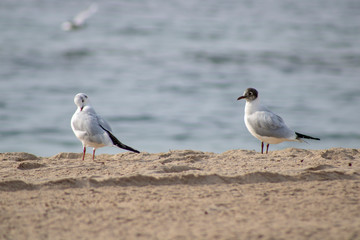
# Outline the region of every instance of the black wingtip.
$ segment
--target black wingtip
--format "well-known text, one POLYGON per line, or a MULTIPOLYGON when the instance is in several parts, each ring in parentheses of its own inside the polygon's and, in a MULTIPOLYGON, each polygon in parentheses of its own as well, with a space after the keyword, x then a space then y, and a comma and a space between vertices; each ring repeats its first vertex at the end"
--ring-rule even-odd
POLYGON ((122 143, 117 139, 110 133, 109 134, 109 135, 113 142, 115 146, 116 146, 123 149, 136 153, 141 153, 138 150, 134 149, 129 146, 126 145, 122 143))
POLYGON ((311 139, 314 140, 320 140, 320 138, 317 138, 309 136, 296 132, 295 133, 297 138, 311 139))
POLYGON ((121 143, 121 145, 115 144, 117 146, 123 149, 134 152, 135 153, 141 153, 139 151, 128 146, 121 143))
POLYGON ((120 142, 112 133, 101 126, 108 134, 114 145, 120 148, 130 151, 137 153, 141 153, 139 151, 128 146, 120 142))

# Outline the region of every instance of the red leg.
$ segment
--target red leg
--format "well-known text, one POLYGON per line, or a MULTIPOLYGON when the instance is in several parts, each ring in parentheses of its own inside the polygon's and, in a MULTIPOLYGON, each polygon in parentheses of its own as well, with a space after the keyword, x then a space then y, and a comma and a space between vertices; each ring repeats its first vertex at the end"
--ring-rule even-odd
POLYGON ((82 159, 83 161, 86 153, 86 147, 84 147, 83 150, 83 155, 82 159))
POLYGON ((269 144, 267 144, 266 154, 268 154, 269 144))
POLYGON ((261 152, 263 155, 264 142, 261 142, 261 152))
POLYGON ((94 162, 95 154, 96 149, 94 147, 93 152, 93 160, 94 162))

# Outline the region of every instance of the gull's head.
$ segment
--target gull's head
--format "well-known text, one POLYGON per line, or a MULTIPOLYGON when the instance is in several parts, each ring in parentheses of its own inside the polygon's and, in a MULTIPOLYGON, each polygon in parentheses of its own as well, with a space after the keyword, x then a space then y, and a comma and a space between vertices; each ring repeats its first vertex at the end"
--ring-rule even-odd
POLYGON ((76 94, 74 98, 74 102, 78 107, 78 109, 79 107, 81 112, 86 105, 87 105, 88 101, 88 96, 86 94, 82 93, 77 93, 79 94, 76 94))
POLYGON ((244 94, 237 99, 238 100, 244 99, 249 102, 253 101, 258 98, 258 93, 256 89, 252 88, 248 88, 244 93, 244 94))
POLYGON ((70 21, 66 21, 62 23, 61 26, 62 30, 64 31, 68 31, 72 30, 74 26, 73 26, 74 24, 70 21))

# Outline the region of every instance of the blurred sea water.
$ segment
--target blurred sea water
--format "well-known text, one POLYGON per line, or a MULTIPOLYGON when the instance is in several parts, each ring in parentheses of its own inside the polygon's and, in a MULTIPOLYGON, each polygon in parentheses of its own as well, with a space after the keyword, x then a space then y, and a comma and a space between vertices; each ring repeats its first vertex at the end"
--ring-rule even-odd
MULTIPOLYGON (((99 11, 89 20, 85 29, 66 33, 60 29, 60 24, 88 6, 93 2, 83 0, 75 1, 1 0, 0 5, 0 152, 21 151, 47 156, 63 152, 81 152, 83 148, 70 129, 70 119, 76 108, 73 102, 74 95, 79 92, 87 93, 96 111, 110 123, 114 133, 122 142, 141 151, 152 152, 163 152, 172 149, 190 149, 215 152, 221 152, 232 149, 260 150, 260 142, 247 132, 243 119, 245 102, 235 100, 249 87, 257 88, 263 103, 283 117, 288 126, 301 133, 321 138, 321 141, 308 141, 308 144, 292 142, 269 146, 271 150, 293 147, 309 149, 319 149, 335 147, 360 148, 360 2, 356 0, 309 0, 301 1, 279 0, 262 1, 234 0, 182 0, 98 1, 99 11)), ((117 153, 123 151, 115 148, 101 148, 96 153, 117 153)))

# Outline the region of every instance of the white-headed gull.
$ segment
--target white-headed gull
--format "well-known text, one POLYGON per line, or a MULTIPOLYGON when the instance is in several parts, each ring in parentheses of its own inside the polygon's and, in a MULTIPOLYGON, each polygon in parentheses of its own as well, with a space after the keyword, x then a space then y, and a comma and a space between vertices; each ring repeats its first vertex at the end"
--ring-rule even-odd
POLYGON ((302 138, 306 139, 321 140, 318 138, 316 138, 299 133, 292 130, 287 126, 282 118, 271 111, 266 107, 261 104, 258 95, 258 91, 253 88, 249 88, 244 92, 243 96, 241 96, 236 100, 246 99, 244 120, 247 128, 250 133, 255 137, 261 141, 261 153, 263 153, 264 143, 268 144, 267 145, 266 153, 268 153, 269 144, 277 144, 286 141, 296 141, 303 142, 302 138))
POLYGON ((83 146, 83 161, 85 156, 86 151, 86 147, 93 147, 93 159, 94 161, 95 153, 96 149, 106 146, 114 146, 137 153, 140 152, 122 143, 112 134, 112 130, 110 126, 101 116, 97 115, 93 107, 89 104, 89 100, 87 95, 83 93, 78 93, 74 98, 74 102, 78 107, 71 119, 71 127, 74 133, 78 139, 82 142, 83 146))
POLYGON ((95 13, 98 9, 97 4, 93 3, 86 9, 77 14, 72 20, 70 20, 63 22, 61 26, 64 31, 69 31, 78 29, 84 26, 87 19, 95 13))

